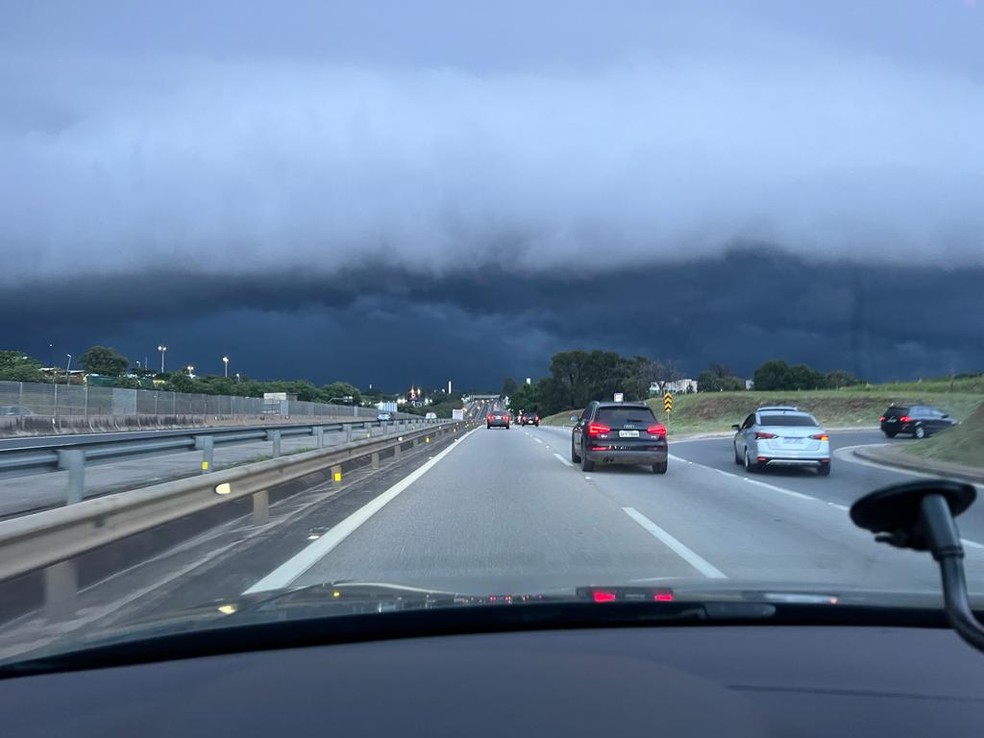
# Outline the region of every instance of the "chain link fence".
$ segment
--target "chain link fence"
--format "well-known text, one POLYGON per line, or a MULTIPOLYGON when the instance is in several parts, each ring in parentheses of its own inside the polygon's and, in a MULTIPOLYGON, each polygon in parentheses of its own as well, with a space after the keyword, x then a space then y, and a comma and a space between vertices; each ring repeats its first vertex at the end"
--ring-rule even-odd
MULTIPOLYGON (((376 408, 287 400, 266 400, 262 398, 194 394, 144 389, 129 389, 83 385, 65 385, 0 381, 0 418, 27 417, 37 416, 47 418, 70 417, 74 418, 159 416, 200 417, 214 419, 231 419, 260 416, 270 419, 288 418, 335 419, 376 419, 376 408)), ((400 412, 399 417, 411 417, 400 412)))

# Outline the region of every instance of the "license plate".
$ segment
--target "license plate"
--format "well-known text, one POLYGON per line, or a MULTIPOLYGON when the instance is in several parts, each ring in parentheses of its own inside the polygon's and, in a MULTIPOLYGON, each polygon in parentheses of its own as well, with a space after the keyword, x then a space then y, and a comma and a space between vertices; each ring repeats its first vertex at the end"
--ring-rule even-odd
POLYGON ((787 445, 799 445, 803 443, 803 439, 799 438, 785 438, 784 440, 787 445))
POLYGON ((624 438, 638 438, 640 434, 638 430, 620 430, 619 433, 619 437, 624 438))

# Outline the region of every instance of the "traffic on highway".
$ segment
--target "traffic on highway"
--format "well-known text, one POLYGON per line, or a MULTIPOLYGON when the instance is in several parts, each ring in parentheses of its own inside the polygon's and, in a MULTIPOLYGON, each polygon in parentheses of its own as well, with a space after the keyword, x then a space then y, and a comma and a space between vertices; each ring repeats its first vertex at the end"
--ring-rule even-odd
POLYGON ((0 282, 0 580, 0 732, 3 736, 474 735, 980 736, 984 727, 984 346, 981 339, 984 10, 975 2, 772 3, 743 0, 654 3, 314 2, 116 3, 55 1, 13 7, 0 25, 0 216, 4 258, 0 282))

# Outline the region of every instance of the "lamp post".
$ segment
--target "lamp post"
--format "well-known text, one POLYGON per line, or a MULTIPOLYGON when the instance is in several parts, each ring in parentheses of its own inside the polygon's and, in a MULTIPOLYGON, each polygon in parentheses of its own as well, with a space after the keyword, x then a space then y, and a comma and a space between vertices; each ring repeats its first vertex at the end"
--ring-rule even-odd
POLYGON ((195 367, 189 364, 186 368, 188 372, 189 377, 193 377, 193 372, 195 367))
POLYGON ((167 350, 167 346, 159 345, 158 350, 161 356, 161 371, 160 369, 161 374, 164 374, 165 368, 165 353, 167 350))
POLYGON ((224 364, 224 374, 225 378, 228 378, 229 358, 228 356, 224 356, 223 355, 222 360, 224 364))
POLYGON ((70 378, 70 369, 72 358, 72 354, 66 354, 68 361, 66 367, 66 384, 69 384, 70 378))

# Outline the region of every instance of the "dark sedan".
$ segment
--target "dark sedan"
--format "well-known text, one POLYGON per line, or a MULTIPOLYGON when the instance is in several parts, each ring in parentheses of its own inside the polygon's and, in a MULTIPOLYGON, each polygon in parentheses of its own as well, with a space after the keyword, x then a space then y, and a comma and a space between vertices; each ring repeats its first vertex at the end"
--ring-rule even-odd
POLYGON ((893 405, 888 408, 880 419, 881 430, 888 438, 892 438, 899 434, 911 435, 916 438, 922 438, 952 427, 958 423, 949 414, 937 407, 926 405, 901 406, 893 405))
POLYGON ((499 411, 495 411, 487 415, 487 428, 500 427, 507 429, 510 427, 510 417, 507 412, 499 411))

